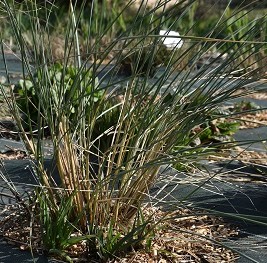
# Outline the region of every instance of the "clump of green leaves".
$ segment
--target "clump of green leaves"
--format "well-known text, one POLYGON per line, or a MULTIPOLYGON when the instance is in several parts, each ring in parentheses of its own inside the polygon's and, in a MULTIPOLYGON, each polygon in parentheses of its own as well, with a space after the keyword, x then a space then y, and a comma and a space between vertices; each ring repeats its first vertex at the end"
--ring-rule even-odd
POLYGON ((236 113, 241 113, 245 111, 252 111, 259 110, 260 108, 260 106, 255 103, 250 101, 243 100, 239 102, 234 104, 232 111, 236 113))
MULTIPOLYGON (((234 141, 233 135, 238 131, 240 124, 239 122, 223 117, 221 118, 217 118, 214 116, 218 115, 218 110, 214 110, 214 112, 211 112, 206 121, 196 126, 192 129, 188 135, 186 140, 184 140, 184 145, 178 144, 174 149, 184 149, 180 155, 181 160, 186 160, 187 157, 194 155, 201 156, 204 158, 211 154, 217 153, 224 148, 228 143, 234 141)), ((173 166, 180 171, 187 171, 192 169, 192 166, 188 166, 187 162, 180 161, 173 166)), ((199 162, 193 162, 195 166, 199 166, 199 162)))
POLYGON ((228 120, 225 118, 219 118, 221 119, 211 120, 206 122, 194 128, 192 134, 193 134, 199 138, 199 144, 204 145, 205 145, 213 143, 217 143, 231 141, 232 139, 232 135, 237 131, 239 127, 239 123, 228 120))
POLYGON ((43 97, 36 88, 36 85, 44 85, 43 79, 46 74, 46 83, 43 92, 49 92, 49 99, 52 100, 53 109, 51 109, 51 112, 61 112, 56 108, 64 102, 64 103, 69 110, 70 119, 74 119, 75 114, 77 114, 77 110, 80 102, 78 97, 80 96, 78 86, 82 89, 84 97, 90 95, 91 101, 88 101, 88 108, 90 103, 95 103, 101 99, 104 93, 105 92, 98 90, 96 93, 92 88, 92 84, 91 71, 88 69, 79 69, 71 65, 65 66, 59 63, 55 63, 55 64, 47 68, 46 71, 39 69, 34 73, 34 75, 24 79, 20 79, 14 88, 14 91, 17 96, 17 104, 27 122, 29 119, 33 124, 37 124, 39 117, 44 113, 43 109, 46 104, 39 99, 43 97))

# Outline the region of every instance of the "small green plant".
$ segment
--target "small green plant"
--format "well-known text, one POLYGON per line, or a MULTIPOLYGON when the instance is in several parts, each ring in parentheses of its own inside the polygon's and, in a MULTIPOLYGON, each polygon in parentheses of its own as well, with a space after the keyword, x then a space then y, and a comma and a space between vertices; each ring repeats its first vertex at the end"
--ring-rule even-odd
MULTIPOLYGON (((43 96, 38 91, 35 86, 40 84, 45 73, 47 81, 46 86, 43 91, 49 93, 50 97, 48 98, 54 102, 52 102, 54 109, 51 109, 51 112, 56 112, 60 111, 58 108, 64 100, 64 104, 68 111, 69 118, 74 120, 74 116, 78 114, 79 101, 78 84, 85 97, 86 96, 91 95, 93 101, 88 101, 87 104, 88 109, 92 107, 90 104, 94 104, 102 98, 104 91, 93 92, 92 85, 91 71, 87 69, 79 69, 71 65, 66 67, 59 63, 53 65, 46 68, 46 73, 39 69, 31 77, 27 77, 18 81, 14 88, 14 91, 17 96, 17 104, 20 110, 23 114, 26 122, 31 121, 36 126, 40 115, 44 114, 44 108, 45 104, 39 99, 43 96)), ((47 123, 42 124, 47 126, 47 123)))
POLYGON ((73 203, 73 196, 65 197, 68 199, 63 198, 57 206, 58 212, 54 213, 53 209, 56 207, 46 207, 50 200, 46 200, 47 196, 40 191, 38 198, 40 220, 44 223, 43 227, 47 230, 42 233, 43 244, 46 251, 53 250, 63 251, 73 244, 88 239, 88 236, 83 236, 81 232, 78 231, 76 236, 73 236, 73 233, 78 229, 76 225, 79 220, 79 214, 73 219, 71 214, 73 203))
POLYGON ((212 143, 219 143, 228 142, 232 140, 233 140, 232 135, 237 131, 239 127, 239 123, 237 122, 230 121, 225 118, 221 118, 221 119, 212 120, 202 124, 194 129, 193 130, 193 134, 198 137, 200 141, 200 145, 201 145, 213 144, 213 148, 217 146, 212 143))
POLYGON ((235 103, 232 109, 231 108, 232 112, 235 112, 240 113, 244 112, 249 111, 249 112, 257 110, 261 109, 260 108, 260 106, 255 103, 250 101, 242 100, 241 102, 235 103))
POLYGON ((185 144, 178 143, 174 149, 174 151, 178 150, 180 153, 180 161, 173 166, 179 171, 189 171, 201 165, 199 165, 198 161, 194 161, 192 165, 188 165, 186 160, 192 156, 197 156, 203 159, 207 158, 209 155, 214 154, 220 155, 220 150, 226 148, 230 148, 228 143, 234 141, 233 135, 238 131, 240 124, 236 121, 228 119, 227 116, 220 118, 214 116, 219 116, 218 110, 214 110, 216 111, 211 112, 209 117, 207 117, 207 120, 199 125, 193 128, 183 142, 185 144))

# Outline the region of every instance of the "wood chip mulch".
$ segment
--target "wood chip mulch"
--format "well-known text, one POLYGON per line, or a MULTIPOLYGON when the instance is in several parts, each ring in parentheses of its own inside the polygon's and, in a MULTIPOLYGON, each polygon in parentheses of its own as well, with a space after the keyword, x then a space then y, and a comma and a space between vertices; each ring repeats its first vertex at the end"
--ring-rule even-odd
POLYGON ((247 150, 238 146, 236 146, 236 147, 230 150, 223 150, 221 154, 215 155, 211 155, 207 158, 211 161, 216 161, 229 160, 227 161, 235 160, 243 162, 245 164, 252 164, 267 165, 267 152, 262 151, 262 152, 257 151, 247 150))
POLYGON ((248 94, 243 97, 247 98, 251 98, 259 100, 267 100, 267 93, 265 92, 253 92, 255 93, 248 94))
MULTIPOLYGON (((162 225, 162 229, 156 232, 155 237, 152 243, 151 253, 144 253, 144 251, 136 251, 124 258, 112 262, 119 263, 133 262, 137 263, 142 262, 154 263, 163 262, 187 263, 202 262, 212 263, 223 262, 236 262, 238 256, 228 249, 222 246, 215 245, 211 240, 221 241, 231 237, 236 237, 238 233, 237 229, 223 221, 222 218, 200 214, 201 215, 195 214, 191 210, 183 209, 178 212, 179 218, 170 220, 162 225)), ((159 215, 164 212, 159 211, 159 215)))
POLYGON ((240 124, 239 129, 243 129, 254 128, 265 126, 267 125, 267 110, 259 110, 259 112, 239 115, 237 116, 240 120, 240 124))
POLYGON ((218 174, 216 177, 230 182, 237 182, 250 183, 252 182, 258 184, 262 184, 267 185, 267 178, 266 174, 267 168, 267 152, 261 151, 263 152, 258 152, 245 149, 237 146, 230 150, 224 150, 221 156, 219 155, 209 155, 208 159, 210 163, 219 163, 224 162, 239 161, 239 165, 236 170, 218 174), (253 169, 249 173, 241 170, 246 168, 248 168, 253 169))
POLYGON ((7 151, 1 152, 0 153, 0 160, 15 160, 28 158, 28 156, 26 152, 22 150, 18 149, 9 148, 7 151))
POLYGON ((244 150, 243 148, 239 147, 235 147, 235 153, 233 157, 236 160, 242 161, 244 163, 249 164, 253 164, 267 165, 267 151, 265 152, 257 152, 249 150, 244 150))
MULTIPOLYGON (((237 228, 224 222, 222 218, 205 214, 203 211, 194 211, 187 209, 181 209, 170 215, 170 219, 161 223, 155 232, 152 241, 150 251, 141 248, 126 255, 109 261, 111 263, 165 263, 169 262, 190 263, 217 263, 236 262, 238 256, 229 249, 218 243, 233 237, 238 237, 238 232, 237 228), (216 244, 212 241, 215 240, 216 244)), ((40 228, 36 223, 31 229, 29 220, 24 213, 19 211, 18 208, 19 207, 5 210, 6 215, 0 223, 0 233, 5 239, 9 243, 19 246, 21 250, 28 250, 30 246, 30 239, 34 250, 42 253, 42 247, 40 235, 40 228), (32 229, 33 232, 31 240, 29 234, 32 229)), ((84 258, 84 246, 79 244, 69 248, 69 252, 75 262, 89 262, 88 258, 84 258)), ((151 208, 146 212, 150 214, 152 209, 155 220, 160 220, 166 213, 158 208, 151 208)), ((92 259, 90 262, 99 262, 92 259)))

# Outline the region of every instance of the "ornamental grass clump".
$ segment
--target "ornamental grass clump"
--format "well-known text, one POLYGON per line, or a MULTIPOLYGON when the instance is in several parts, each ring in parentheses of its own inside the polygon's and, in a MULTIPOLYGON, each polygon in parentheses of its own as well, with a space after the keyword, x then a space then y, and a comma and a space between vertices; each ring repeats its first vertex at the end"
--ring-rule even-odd
MULTIPOLYGON (((185 12, 190 10, 190 3, 183 1, 169 9, 165 8, 166 1, 158 1, 152 9, 146 10, 146 1, 142 2, 143 8, 137 10, 132 24, 127 25, 126 32, 119 32, 107 45, 104 52, 99 44, 108 32, 132 3, 126 4, 119 15, 100 31, 92 44, 90 40, 90 26, 95 18, 99 23, 108 21, 102 21, 101 13, 95 12, 93 3, 88 19, 87 59, 81 59, 79 30, 83 10, 86 0, 77 10, 70 1, 69 20, 65 32, 64 54, 60 61, 54 60, 51 46, 45 41, 51 29, 49 18, 57 3, 26 1, 27 10, 24 14, 30 22, 33 49, 29 50, 27 42, 20 28, 20 22, 15 15, 18 10, 14 4, 5 0, 0 4, 9 21, 18 45, 23 66, 23 80, 19 84, 19 89, 14 90, 12 100, 8 102, 20 135, 29 153, 38 183, 28 204, 32 225, 38 225, 43 249, 71 261, 71 248, 78 244, 81 251, 79 255, 106 260, 145 245, 149 248, 156 226, 166 218, 155 221, 153 213, 149 214, 145 213, 153 204, 154 200, 150 195, 150 189, 160 180, 159 171, 162 165, 169 165, 196 160, 202 153, 190 146, 189 134, 197 126, 209 121, 211 116, 218 117, 211 114, 225 102, 236 97, 235 91, 245 85, 256 89, 259 76, 253 74, 259 70, 251 68, 239 78, 233 78, 231 72, 239 68, 240 62, 235 63, 238 58, 234 53, 229 53, 220 65, 211 63, 208 67, 201 67, 196 71, 196 66, 203 55, 213 50, 222 48, 221 57, 236 45, 236 41, 184 35, 181 31, 179 38, 183 39, 183 45, 173 49, 165 54, 163 68, 154 68, 154 61, 158 54, 158 47, 164 43, 159 31, 168 23, 178 24, 180 18, 175 15, 175 9, 180 8, 185 12), (53 158, 58 174, 58 178, 45 168, 44 141, 44 126, 49 128, 49 134, 53 147, 53 158), (117 76, 122 60, 135 49, 135 55, 131 67, 131 74, 126 77, 117 76), (115 55, 107 64, 101 65, 112 51, 115 55), (46 12, 46 20, 40 20, 39 11, 46 12), (184 66, 178 71, 173 71, 179 63, 184 66), (151 79, 151 69, 156 70, 155 77, 151 79), (159 8, 163 9, 161 13, 156 12, 159 8), (226 43, 228 48, 222 49, 226 43), (193 56, 191 52, 198 50, 193 56), (27 117, 21 118, 22 113, 27 117), (90 61, 93 56, 96 60, 90 61)), ((263 49, 266 42, 254 42, 263 49)), ((245 46, 251 44, 240 41, 239 44, 245 46)))

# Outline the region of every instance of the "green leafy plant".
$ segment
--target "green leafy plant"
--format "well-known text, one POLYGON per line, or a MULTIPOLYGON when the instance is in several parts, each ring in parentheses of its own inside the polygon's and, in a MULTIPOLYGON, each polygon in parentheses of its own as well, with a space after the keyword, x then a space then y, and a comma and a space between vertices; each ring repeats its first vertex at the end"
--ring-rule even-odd
POLYGON ((258 110, 260 109, 260 105, 259 107, 256 103, 250 101, 242 100, 241 102, 235 103, 232 109, 230 109, 234 112, 243 113, 241 112, 249 111, 253 111, 258 110))
MULTIPOLYGON (((50 98, 54 108, 50 110, 55 113, 59 110, 56 108, 63 104, 61 101, 64 101, 64 106, 68 108, 68 114, 70 119, 74 119, 74 117, 77 113, 79 100, 78 99, 77 78, 80 78, 79 84, 85 95, 86 96, 92 94, 92 102, 88 100, 88 109, 92 107, 89 103, 95 103, 100 100, 104 93, 103 91, 94 92, 92 88, 92 79, 90 70, 84 69, 80 70, 71 65, 65 67, 61 64, 57 63, 46 69, 47 79, 46 85, 49 85, 50 98)), ((26 119, 36 124, 38 120, 38 116, 44 113, 43 107, 45 106, 40 99, 42 96, 35 87, 35 85, 39 85, 42 80, 43 74, 42 70, 37 70, 32 77, 27 77, 18 81, 14 88, 14 91, 17 95, 17 104, 26 119)), ((46 90, 42 91, 46 93, 46 90)))
MULTIPOLYGON (((237 131, 239 127, 239 123, 237 122, 230 121, 224 118, 220 119, 218 119, 214 121, 208 121, 199 126, 194 129, 193 130, 193 134, 199 138, 200 142, 198 143, 205 145, 211 143, 229 142, 229 141, 233 140, 232 135, 237 131)), ((212 146, 216 147, 216 144, 212 146)))
POLYGON ((44 247, 48 252, 57 250, 62 251, 74 244, 88 239, 94 237, 89 235, 85 236, 77 229, 76 225, 79 220, 79 215, 76 215, 75 219, 71 218, 71 212, 73 204, 73 200, 72 196, 68 196, 66 201, 64 197, 56 207, 47 207, 49 200, 46 200, 47 196, 41 191, 38 196, 38 200, 40 212, 40 216, 39 220, 43 222, 43 227, 45 230, 42 234, 43 243, 44 247), (76 236, 72 236, 75 231, 79 231, 76 236), (52 210, 57 209, 56 213, 52 210))

